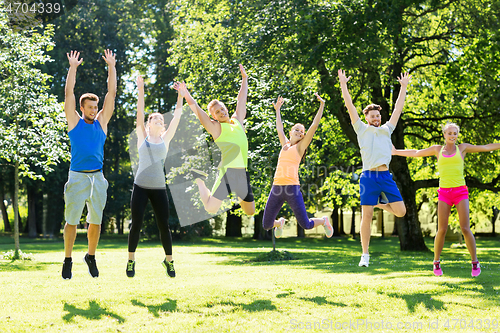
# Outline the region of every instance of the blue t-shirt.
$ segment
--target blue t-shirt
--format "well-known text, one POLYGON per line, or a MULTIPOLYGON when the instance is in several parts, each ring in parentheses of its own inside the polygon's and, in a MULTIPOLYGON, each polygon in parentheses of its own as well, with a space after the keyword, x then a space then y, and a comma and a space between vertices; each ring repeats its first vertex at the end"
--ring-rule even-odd
POLYGON ((78 172, 85 171, 98 170, 102 169, 104 154, 104 144, 106 139, 106 135, 102 129, 98 120, 96 120, 91 124, 86 123, 82 117, 76 125, 68 134, 71 145, 71 159, 70 170, 78 172))

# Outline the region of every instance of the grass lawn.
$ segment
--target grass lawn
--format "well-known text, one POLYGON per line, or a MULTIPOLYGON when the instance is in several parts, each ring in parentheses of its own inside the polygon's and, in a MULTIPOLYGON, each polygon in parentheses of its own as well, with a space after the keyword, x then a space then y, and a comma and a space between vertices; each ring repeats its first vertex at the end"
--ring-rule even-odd
MULTIPOLYGON (((86 235, 78 235, 73 258, 73 280, 62 280, 61 273, 63 254, 63 241, 36 241, 22 239, 21 250, 35 255, 33 261, 0 261, 0 332, 210 332, 286 332, 338 331, 383 332, 393 331, 422 332, 460 332, 499 331, 500 311, 500 243, 498 239, 478 239, 478 253, 482 266, 482 274, 476 278, 471 277, 470 259, 466 249, 452 249, 447 242, 442 257, 443 276, 435 277, 432 272, 432 253, 400 252, 398 238, 372 238, 370 268, 358 267, 361 248, 359 242, 347 238, 327 239, 279 239, 277 249, 290 251, 298 260, 278 262, 253 262, 258 255, 270 251, 270 242, 247 239, 205 239, 192 243, 174 243, 174 256, 177 278, 168 278, 162 266, 162 249, 159 243, 144 242, 139 245, 136 257, 136 277, 127 279, 125 272, 127 253, 126 237, 107 237, 101 239, 96 258, 101 277, 91 279, 82 258, 86 251, 86 235)), ((0 236, 0 254, 13 248, 13 239, 0 236)), ((432 250, 432 240, 428 239, 428 246, 432 250)))

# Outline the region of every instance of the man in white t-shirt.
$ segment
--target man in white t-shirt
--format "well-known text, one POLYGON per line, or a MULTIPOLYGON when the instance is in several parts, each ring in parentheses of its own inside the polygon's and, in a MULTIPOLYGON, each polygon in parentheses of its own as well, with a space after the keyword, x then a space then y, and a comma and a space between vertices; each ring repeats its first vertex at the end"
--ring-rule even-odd
POLYGON ((398 188, 388 168, 392 157, 392 146, 391 135, 396 126, 402 111, 406 95, 406 90, 411 77, 408 72, 401 75, 398 79, 401 87, 394 110, 389 121, 381 126, 381 106, 374 104, 368 105, 363 111, 367 124, 362 122, 353 103, 347 87, 347 83, 351 77, 346 77, 345 71, 339 69, 338 74, 344 101, 349 113, 353 127, 357 135, 363 166, 363 171, 360 177, 360 198, 362 210, 362 218, 360 232, 363 253, 359 265, 367 268, 369 264, 369 255, 368 251, 371 233, 371 225, 374 207, 381 208, 399 217, 406 215, 406 208, 398 188), (384 203, 378 200, 383 197, 384 203))

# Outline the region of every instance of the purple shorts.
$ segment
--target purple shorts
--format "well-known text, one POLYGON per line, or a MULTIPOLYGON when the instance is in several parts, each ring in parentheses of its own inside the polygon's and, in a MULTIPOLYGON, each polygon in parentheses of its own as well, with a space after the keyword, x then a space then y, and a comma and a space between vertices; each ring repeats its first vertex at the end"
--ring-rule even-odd
POLYGON ((451 206, 456 205, 461 201, 469 198, 468 188, 464 184, 464 186, 448 188, 441 188, 441 186, 438 190, 438 200, 442 201, 451 206))

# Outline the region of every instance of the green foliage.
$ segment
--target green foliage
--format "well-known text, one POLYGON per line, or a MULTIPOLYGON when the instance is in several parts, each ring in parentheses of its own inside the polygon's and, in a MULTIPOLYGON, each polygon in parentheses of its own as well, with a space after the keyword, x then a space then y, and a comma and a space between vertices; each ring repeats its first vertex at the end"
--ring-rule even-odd
POLYGON ((45 174, 51 171, 56 164, 68 158, 68 145, 63 133, 64 125, 64 119, 61 115, 62 107, 53 96, 48 93, 48 81, 51 77, 41 71, 38 67, 49 61, 46 51, 53 48, 53 43, 51 39, 54 33, 53 27, 49 26, 44 30, 38 29, 14 31, 9 28, 4 12, 0 12, 0 75, 2 79, 0 85, 0 107, 3 111, 0 115, 0 164, 8 164, 13 165, 18 161, 20 177, 28 177, 34 179, 43 179, 45 174))

